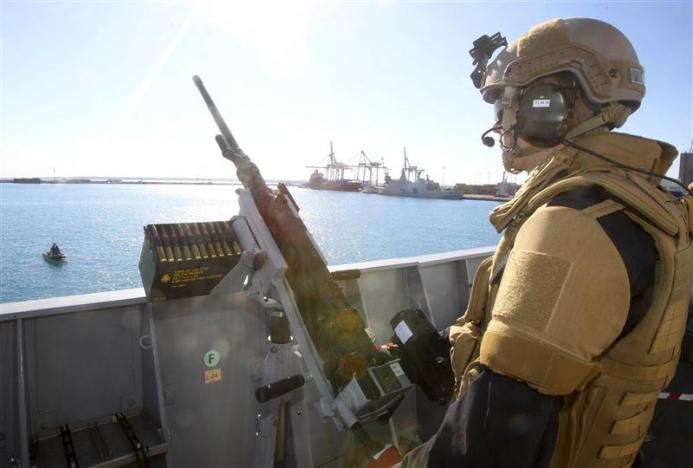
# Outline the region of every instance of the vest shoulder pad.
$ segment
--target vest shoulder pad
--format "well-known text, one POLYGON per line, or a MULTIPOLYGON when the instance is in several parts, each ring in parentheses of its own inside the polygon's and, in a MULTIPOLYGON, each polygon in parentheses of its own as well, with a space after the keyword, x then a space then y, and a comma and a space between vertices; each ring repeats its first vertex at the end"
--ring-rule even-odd
POLYGON ((581 387, 596 371, 595 358, 603 353, 618 337, 627 317, 630 298, 630 288, 626 268, 617 249, 594 217, 575 209, 559 206, 543 206, 534 212, 521 227, 505 268, 491 314, 491 320, 481 343, 480 362, 495 371, 521 380, 543 393, 556 395, 567 394, 581 387))

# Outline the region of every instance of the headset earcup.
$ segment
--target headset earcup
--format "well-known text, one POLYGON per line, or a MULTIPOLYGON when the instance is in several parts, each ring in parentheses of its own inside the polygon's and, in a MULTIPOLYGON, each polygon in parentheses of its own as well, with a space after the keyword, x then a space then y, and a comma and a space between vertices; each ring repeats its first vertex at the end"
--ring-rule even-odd
POLYGON ((569 110, 566 97, 558 87, 548 84, 538 84, 523 91, 519 100, 519 108, 517 116, 518 134, 533 145, 543 147, 550 147, 559 143, 566 134, 569 110))

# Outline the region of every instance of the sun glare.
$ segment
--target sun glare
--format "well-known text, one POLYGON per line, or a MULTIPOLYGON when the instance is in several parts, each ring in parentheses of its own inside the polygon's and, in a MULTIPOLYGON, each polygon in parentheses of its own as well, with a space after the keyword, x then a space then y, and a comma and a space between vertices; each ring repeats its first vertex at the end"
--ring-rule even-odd
POLYGON ((302 74, 309 64, 309 27, 316 14, 318 2, 300 1, 287 2, 283 1, 234 2, 214 1, 204 6, 204 17, 223 32, 231 35, 245 47, 256 50, 267 68, 272 74, 283 76, 294 76, 302 74))

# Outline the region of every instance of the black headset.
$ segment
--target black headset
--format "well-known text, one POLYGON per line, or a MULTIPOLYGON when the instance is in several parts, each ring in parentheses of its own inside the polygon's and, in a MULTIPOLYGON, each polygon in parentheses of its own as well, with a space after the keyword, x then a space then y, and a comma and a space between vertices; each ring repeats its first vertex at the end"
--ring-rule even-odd
MULTIPOLYGON (((518 100, 519 108, 516 116, 517 122, 512 130, 516 137, 521 136, 535 147, 552 147, 562 142, 568 131, 569 120, 572 115, 577 90, 575 86, 560 86, 544 83, 538 83, 521 90, 518 100)), ((495 144, 495 140, 487 135, 494 131, 502 130, 500 124, 503 112, 500 99, 495 103, 497 124, 483 133, 481 137, 483 144, 490 147, 495 144)))
POLYGON ((522 90, 518 99, 519 109, 517 115, 517 134, 525 139, 531 144, 538 147, 551 147, 560 143, 568 132, 568 125, 575 99, 575 89, 571 87, 559 86, 551 84, 539 83, 522 90))

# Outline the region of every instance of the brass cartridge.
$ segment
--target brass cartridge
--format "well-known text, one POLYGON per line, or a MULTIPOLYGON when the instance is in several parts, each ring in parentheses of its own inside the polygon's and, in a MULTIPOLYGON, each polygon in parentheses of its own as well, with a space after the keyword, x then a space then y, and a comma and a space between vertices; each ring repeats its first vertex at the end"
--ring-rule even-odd
POLYGON ((148 227, 150 232, 149 233, 156 251, 157 257, 159 262, 165 262, 167 259, 166 254, 164 248, 162 244, 162 240, 157 230, 155 225, 149 225, 148 227))
POLYGON ((188 236, 186 236, 181 224, 175 224, 174 227, 180 240, 180 242, 185 260, 192 260, 192 254, 188 244, 189 242, 188 236))
POLYGON ((191 228, 194 232, 196 241, 195 241, 198 246, 202 256, 205 259, 209 257, 209 253, 206 248, 201 231, 197 223, 191 223, 191 228))
POLYGON ((241 248, 237 241, 234 239, 232 243, 232 248, 233 246, 234 252, 238 255, 240 255, 242 252, 241 248))
POLYGON ((180 246, 180 239, 172 225, 168 225, 164 228, 168 229, 171 240, 171 243, 174 255, 176 261, 180 261, 183 260, 183 255, 180 246))
POLYGON ((216 226, 222 241, 222 246, 226 255, 233 255, 233 252, 228 243, 226 239, 228 238, 229 227, 226 222, 218 222, 213 224, 217 225, 216 226))
POLYGON ((173 250, 171 246, 171 240, 165 225, 161 225, 161 229, 162 237, 163 244, 166 255, 167 261, 171 262, 174 261, 174 255, 173 250))
POLYGON ((188 240, 189 245, 193 255, 195 259, 201 259, 201 254, 196 242, 196 237, 193 231, 190 223, 184 223, 186 224, 181 224, 184 234, 188 240))
POLYGON ((216 251, 218 256, 222 257, 226 255, 222 247, 221 242, 221 236, 213 222, 209 222, 211 223, 206 223, 208 227, 209 232, 212 237, 216 251))
POLYGON ((210 257, 214 258, 218 257, 216 252, 209 233, 206 227, 205 223, 197 223, 200 230, 202 232, 204 245, 205 245, 210 256, 210 257))

